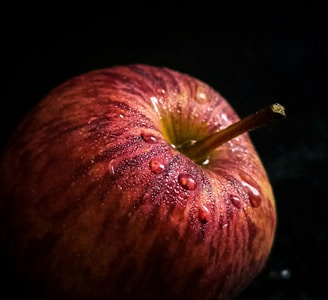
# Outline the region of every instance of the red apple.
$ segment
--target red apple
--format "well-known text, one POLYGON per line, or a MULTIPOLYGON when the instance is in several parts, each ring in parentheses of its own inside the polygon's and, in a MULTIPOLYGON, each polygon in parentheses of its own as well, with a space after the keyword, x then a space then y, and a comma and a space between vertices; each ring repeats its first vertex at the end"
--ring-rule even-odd
POLYGON ((276 214, 274 198, 268 176, 246 131, 268 121, 272 116, 284 114, 280 105, 273 106, 238 122, 239 118, 231 106, 221 95, 206 84, 187 75, 165 68, 140 65, 128 65, 92 71, 69 80, 50 92, 22 122, 4 150, 0 164, 1 236, 6 258, 20 290, 27 295, 45 299, 229 299, 239 294, 263 268, 270 253, 276 228, 276 214))

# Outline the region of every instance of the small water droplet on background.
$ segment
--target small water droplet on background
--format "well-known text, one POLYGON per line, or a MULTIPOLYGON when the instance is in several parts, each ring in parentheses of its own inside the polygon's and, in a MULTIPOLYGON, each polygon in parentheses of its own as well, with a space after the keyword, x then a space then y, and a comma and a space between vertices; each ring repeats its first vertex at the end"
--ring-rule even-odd
POLYGON ((283 269, 278 271, 274 270, 273 272, 273 270, 269 272, 269 276, 271 279, 278 280, 289 280, 291 277, 291 273, 289 269, 283 269))
POLYGON ((157 141, 157 140, 155 136, 149 133, 142 132, 141 135, 141 137, 145 142, 150 143, 156 143, 157 141))
POLYGON ((157 159, 152 159, 149 164, 150 169, 153 173, 158 174, 160 174, 165 168, 165 166, 162 161, 161 161, 157 159))
POLYGON ((197 184, 195 180, 191 175, 182 173, 178 177, 178 181, 179 183, 184 189, 189 190, 195 190, 197 185, 197 184))

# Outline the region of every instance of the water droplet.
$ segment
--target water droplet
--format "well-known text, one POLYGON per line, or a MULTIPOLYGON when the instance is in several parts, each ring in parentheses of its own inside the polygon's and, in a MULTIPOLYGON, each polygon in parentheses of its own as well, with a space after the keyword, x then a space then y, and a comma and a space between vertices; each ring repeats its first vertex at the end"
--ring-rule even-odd
POLYGON ((253 188, 251 192, 249 190, 249 196, 250 202, 253 207, 255 207, 255 208, 260 206, 262 200, 260 195, 258 194, 258 190, 255 195, 254 190, 253 188))
POLYGON ((155 111, 161 120, 161 116, 159 108, 159 102, 157 98, 153 96, 151 97, 150 98, 151 102, 155 111))
POLYGON ((201 164, 205 166, 209 164, 210 163, 210 159, 208 158, 206 158, 201 164))
POLYGON ((149 133, 142 132, 141 135, 142 139, 146 142, 151 143, 156 143, 157 141, 156 137, 153 135, 149 133))
POLYGON ((165 166, 162 161, 161 161, 157 159, 152 159, 149 164, 150 169, 153 173, 158 174, 162 172, 165 168, 165 166))
POLYGON ((228 116, 226 115, 228 114, 223 113, 222 112, 221 117, 224 122, 225 125, 229 120, 228 116))
POLYGON ((192 112, 191 114, 191 118, 194 119, 198 119, 199 117, 199 116, 198 112, 192 112))
POLYGON ((113 158, 108 164, 108 168, 110 173, 113 175, 115 174, 115 169, 114 164, 115 166, 115 161, 113 158))
POLYGON ((199 221, 203 224, 205 224, 209 222, 211 215, 209 209, 203 204, 202 203, 198 209, 198 215, 199 221))
POLYGON ((207 96, 205 88, 203 86, 199 86, 197 87, 196 96, 196 101, 201 104, 203 104, 207 102, 207 96))
POLYGON ((197 184, 195 180, 191 175, 187 174, 180 174, 178 177, 178 181, 179 183, 184 189, 189 190, 195 190, 197 184))
POLYGON ((239 196, 231 194, 230 193, 229 198, 234 206, 239 209, 241 208, 241 198, 240 200, 239 196))
POLYGON ((201 92, 201 93, 198 94, 199 101, 201 102, 205 102, 207 97, 206 98, 206 94, 201 92))
POLYGON ((91 117, 88 122, 89 125, 98 119, 96 118, 98 117, 91 117))
POLYGON ((291 277, 291 273, 289 269, 285 269, 281 270, 278 270, 280 271, 274 270, 270 271, 269 274, 270 278, 276 280, 289 280, 291 277))
POLYGON ((260 187, 258 185, 252 178, 247 175, 243 173, 240 173, 240 176, 242 180, 241 182, 244 188, 246 189, 249 196, 250 204, 255 208, 260 206, 262 199, 260 191, 260 187))

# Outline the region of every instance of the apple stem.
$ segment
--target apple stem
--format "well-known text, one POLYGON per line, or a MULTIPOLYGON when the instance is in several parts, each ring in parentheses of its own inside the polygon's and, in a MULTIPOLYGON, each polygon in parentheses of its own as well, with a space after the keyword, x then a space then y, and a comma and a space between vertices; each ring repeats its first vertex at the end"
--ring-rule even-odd
POLYGON ((277 103, 270 106, 260 110, 240 120, 221 130, 215 132, 204 138, 193 143, 183 145, 180 151, 196 162, 201 162, 207 159, 212 152, 221 145, 234 138, 242 134, 263 126, 273 121, 284 119, 286 116, 284 107, 281 104, 277 103))

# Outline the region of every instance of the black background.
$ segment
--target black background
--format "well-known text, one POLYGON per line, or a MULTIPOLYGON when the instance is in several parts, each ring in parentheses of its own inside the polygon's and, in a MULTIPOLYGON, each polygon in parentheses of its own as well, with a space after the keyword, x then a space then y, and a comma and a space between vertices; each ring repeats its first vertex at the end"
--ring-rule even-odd
POLYGON ((266 1, 262 4, 212 2, 211 6, 205 2, 179 4, 149 2, 123 2, 114 5, 109 2, 104 6, 85 4, 70 8, 49 3, 46 7, 26 5, 2 9, 1 34, 2 61, 1 116, 1 147, 21 118, 50 90, 70 77, 93 69, 122 64, 142 63, 169 67, 201 79, 220 92, 242 116, 275 102, 280 102, 286 106, 287 119, 275 125, 252 132, 251 136, 266 167, 275 192, 278 212, 278 227, 272 253, 265 269, 239 299, 297 299, 302 300, 327 299, 326 289, 328 228, 327 167, 328 139, 327 112, 327 38, 326 19, 328 11, 326 1, 304 1, 279 3, 275 1, 266 1))

